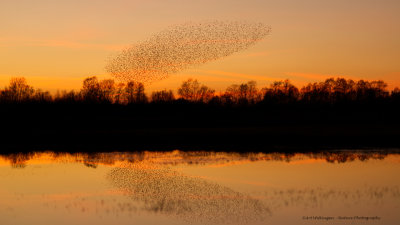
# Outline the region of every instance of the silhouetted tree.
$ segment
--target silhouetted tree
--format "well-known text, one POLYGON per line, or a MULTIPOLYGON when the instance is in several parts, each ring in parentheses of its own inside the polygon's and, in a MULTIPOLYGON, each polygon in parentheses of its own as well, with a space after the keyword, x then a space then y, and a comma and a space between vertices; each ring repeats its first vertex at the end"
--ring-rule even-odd
POLYGON ((370 81, 359 80, 356 85, 356 92, 357 98, 356 98, 358 101, 367 102, 373 101, 379 98, 387 97, 390 93, 385 89, 387 88, 387 84, 381 80, 369 82, 370 81))
POLYGON ((352 94, 354 93, 354 89, 355 83, 352 79, 347 80, 343 78, 337 78, 334 82, 334 88, 333 86, 334 91, 333 96, 334 94, 334 99, 337 101, 343 101, 352 100, 352 94))
POLYGON ((182 98, 186 100, 198 102, 197 101, 203 102, 207 102, 214 96, 215 92, 216 91, 204 85, 201 85, 196 79, 194 80, 190 78, 189 80, 183 82, 181 86, 178 90, 178 93, 181 97, 182 98))
POLYGON ((356 82, 350 79, 347 80, 343 78, 330 78, 324 81, 326 82, 315 83, 311 83, 307 85, 301 89, 301 101, 309 103, 328 103, 330 104, 347 102, 347 103, 356 101, 361 102, 367 102, 374 101, 379 98, 384 98, 389 96, 386 83, 382 81, 374 81, 370 82, 368 81, 360 80, 356 82))
POLYGON ((241 104, 241 105, 251 103, 253 104, 261 100, 261 94, 258 90, 256 86, 256 81, 250 81, 247 83, 229 85, 223 96, 223 98, 226 103, 241 104))
POLYGON ((161 102, 171 102, 176 99, 175 98, 172 90, 166 91, 168 90, 164 90, 160 91, 157 91, 153 92, 151 98, 152 98, 152 102, 158 103, 161 102))
POLYGON ((322 83, 310 83, 305 86, 301 89, 301 98, 303 102, 312 103, 330 103, 331 99, 331 88, 330 84, 325 82, 320 82, 322 83))
POLYGON ((371 83, 371 86, 375 94, 375 98, 383 98, 388 96, 389 92, 387 90, 387 86, 388 86, 384 81, 380 80, 376 81, 372 81, 371 83))
POLYGON ((214 96, 213 99, 212 97, 208 103, 209 105, 216 106, 221 106, 226 105, 226 103, 223 98, 223 94, 222 96, 214 96))
POLYGON ((99 98, 100 102, 107 103, 113 103, 114 99, 114 95, 116 90, 114 80, 110 79, 106 79, 99 82, 99 98))
POLYGON ((229 86, 228 86, 225 92, 222 97, 223 101, 227 104, 236 104, 238 103, 240 98, 239 93, 239 85, 237 84, 233 84, 229 86))
POLYGON ((41 89, 37 89, 36 91, 35 89, 35 92, 33 96, 33 100, 38 103, 48 103, 52 102, 53 99, 51 95, 48 91, 44 91, 44 93, 41 89))
MULTIPOLYGON (((400 101, 400 90, 397 88, 390 92, 387 89, 388 85, 383 80, 369 81, 361 80, 357 81, 343 78, 329 78, 322 82, 310 83, 304 86, 300 90, 288 80, 273 82, 270 86, 259 91, 255 81, 239 84, 234 84, 227 87, 226 91, 216 96, 214 90, 200 83, 194 79, 189 79, 183 82, 178 91, 180 98, 190 101, 197 102, 202 102, 211 105, 227 106, 232 105, 243 106, 256 104, 261 101, 264 103, 275 104, 331 104, 329 105, 341 104, 358 103, 367 104, 376 102, 392 104, 400 101)), ((148 99, 145 92, 145 88, 142 83, 134 82, 122 83, 116 84, 114 80, 108 79, 98 81, 97 77, 94 76, 84 79, 82 88, 79 92, 71 91, 58 91, 54 97, 47 91, 36 89, 27 84, 26 79, 22 77, 10 79, 10 84, 0 91, 0 104, 29 103, 47 103, 54 102, 62 104, 91 103, 108 104, 112 103, 117 104, 126 104, 147 103, 148 99)), ((172 90, 154 91, 151 96, 151 101, 155 103, 179 101, 176 100, 172 90)))
POLYGON ((400 104, 400 89, 397 87, 395 87, 393 91, 391 93, 391 97, 392 99, 395 103, 400 104))
POLYGON ((125 100, 124 93, 125 84, 123 83, 118 83, 115 88, 114 102, 117 104, 121 104, 124 103, 125 100))
POLYGON ((395 87, 391 94, 393 95, 391 96, 395 95, 398 96, 396 95, 400 95, 400 89, 397 87, 395 87))
POLYGON ((198 101, 203 102, 207 102, 214 96, 215 92, 215 90, 208 87, 204 85, 201 85, 201 86, 198 92, 198 101))
POLYGON ((101 94, 100 91, 100 85, 96 76, 94 76, 92 77, 86 78, 83 82, 83 86, 81 91, 83 99, 87 102, 90 103, 97 103, 99 102, 99 98, 101 94))
POLYGON ((6 102, 20 103, 29 101, 32 97, 34 93, 34 89, 30 86, 27 83, 25 78, 23 77, 15 77, 17 78, 12 78, 8 87, 6 87, 4 91, 2 91, 1 95, 2 99, 6 102))
POLYGON ((299 92, 298 88, 291 84, 289 80, 286 80, 282 81, 276 81, 271 84, 269 88, 264 89, 265 94, 264 95, 264 102, 278 104, 282 104, 293 103, 299 100, 299 92))
POLYGON ((125 93, 127 101, 128 104, 137 103, 146 103, 147 101, 147 97, 145 93, 144 85, 142 83, 130 81, 130 82, 127 83, 125 89, 125 93))
POLYGON ((357 100, 360 101, 364 101, 368 100, 368 95, 370 88, 371 90, 371 85, 368 81, 360 80, 356 83, 356 90, 357 100))
POLYGON ((80 92, 76 92, 73 90, 70 91, 64 90, 60 93, 58 90, 55 96, 54 101, 58 103, 69 104, 75 104, 82 101, 82 96, 80 92))

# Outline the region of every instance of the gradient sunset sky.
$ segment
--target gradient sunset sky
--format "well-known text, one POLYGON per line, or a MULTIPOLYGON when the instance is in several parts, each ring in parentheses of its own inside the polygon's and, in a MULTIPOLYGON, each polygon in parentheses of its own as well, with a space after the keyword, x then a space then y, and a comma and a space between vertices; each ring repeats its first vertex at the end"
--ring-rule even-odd
POLYGON ((289 79, 300 86, 308 82, 322 81, 326 78, 338 76, 355 79, 383 79, 390 84, 389 88, 400 85, 400 0, 113 0, 0 0, 0 88, 6 87, 11 77, 24 76, 33 87, 52 91, 66 89, 79 89, 84 78, 95 75, 101 78, 112 78, 104 69, 107 59, 121 50, 145 39, 169 26, 194 21, 212 20, 261 22, 271 26, 273 32, 267 38, 248 49, 223 59, 190 69, 148 86, 146 90, 176 89, 185 79, 194 78, 218 91, 224 91, 228 85, 253 80, 257 81, 260 87, 268 85, 274 80, 289 79))

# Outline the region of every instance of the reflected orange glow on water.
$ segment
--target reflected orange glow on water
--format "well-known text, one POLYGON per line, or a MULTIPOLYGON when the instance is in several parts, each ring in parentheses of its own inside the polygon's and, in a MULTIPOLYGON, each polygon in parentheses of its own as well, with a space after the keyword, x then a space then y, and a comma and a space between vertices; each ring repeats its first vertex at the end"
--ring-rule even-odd
MULTIPOLYGON (((172 151, 173 152, 85 153, 63 153, 45 152, 37 153, 0 155, 0 224, 59 224, 130 224, 134 222, 140 224, 206 224, 310 224, 300 218, 305 215, 328 216, 378 216, 384 219, 367 224, 396 224, 400 219, 396 209, 400 208, 400 152, 392 151, 338 151, 288 154, 284 153, 250 153, 194 152, 172 151)), ((340 224, 338 220, 332 224, 340 224)))
POLYGON ((395 162, 400 162, 396 154, 384 152, 368 151, 345 152, 341 151, 335 152, 305 153, 286 154, 282 153, 235 153, 213 152, 185 152, 176 150, 171 152, 150 152, 146 151, 142 152, 122 153, 96 153, 92 154, 82 153, 64 153, 44 152, 24 154, 18 154, 0 155, 0 166, 12 165, 14 167, 23 167, 27 165, 49 164, 56 163, 83 163, 89 166, 103 165, 108 166, 112 166, 124 162, 129 162, 148 161, 154 164, 163 164, 167 165, 180 164, 208 164, 213 167, 220 167, 253 162, 258 161, 283 161, 292 164, 303 164, 323 162, 340 163, 350 162, 355 160, 362 161, 373 159, 385 159, 395 162))

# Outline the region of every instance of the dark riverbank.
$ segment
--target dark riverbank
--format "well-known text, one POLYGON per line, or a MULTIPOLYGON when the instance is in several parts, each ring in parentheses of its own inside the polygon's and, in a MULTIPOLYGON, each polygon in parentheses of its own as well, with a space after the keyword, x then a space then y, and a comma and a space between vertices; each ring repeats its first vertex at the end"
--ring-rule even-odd
POLYGON ((89 152, 110 151, 175 150, 250 151, 264 152, 275 151, 309 151, 325 149, 343 149, 400 148, 400 110, 396 105, 379 103, 375 104, 310 105, 270 106, 257 105, 246 107, 225 107, 188 103, 173 104, 152 104, 124 106, 120 105, 58 105, 54 104, 34 105, 25 104, 19 105, 2 105, 0 113, 2 120, 0 151, 4 153, 50 150, 73 152, 80 151, 89 152))

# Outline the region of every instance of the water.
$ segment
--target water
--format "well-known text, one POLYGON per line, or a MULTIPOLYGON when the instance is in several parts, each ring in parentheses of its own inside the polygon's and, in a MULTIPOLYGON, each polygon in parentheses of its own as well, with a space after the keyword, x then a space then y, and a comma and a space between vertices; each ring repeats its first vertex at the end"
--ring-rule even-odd
POLYGON ((74 154, 49 152, 25 154, 0 155, 0 225, 47 224, 176 224, 374 224, 400 224, 400 155, 398 151, 344 151, 301 154, 263 153, 255 154, 191 152, 174 151, 170 152, 110 153, 88 154, 80 153, 74 154))

